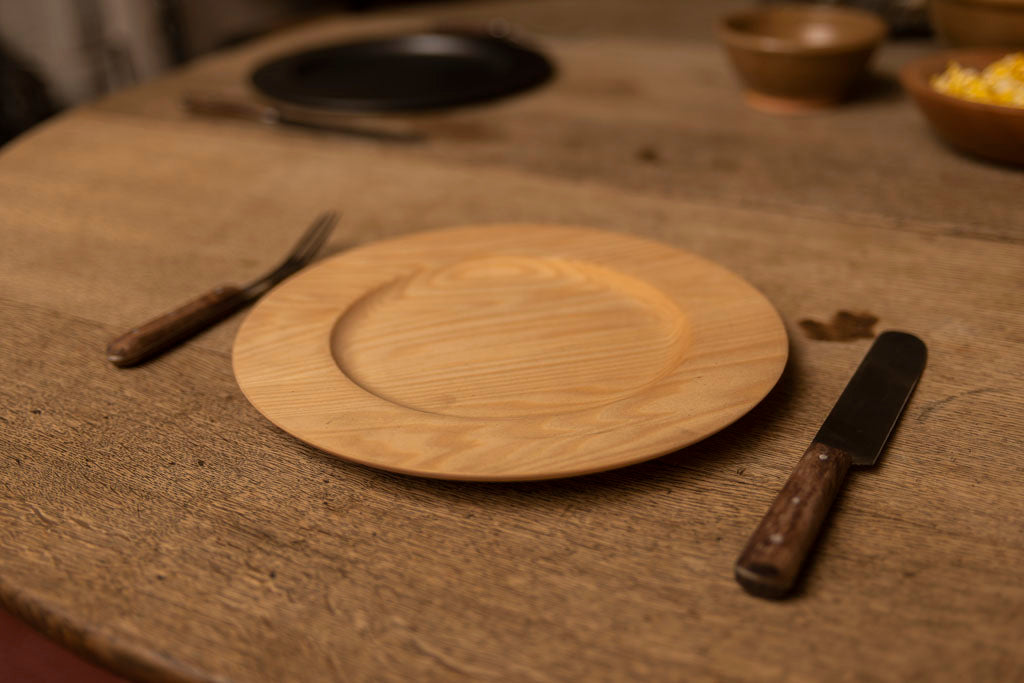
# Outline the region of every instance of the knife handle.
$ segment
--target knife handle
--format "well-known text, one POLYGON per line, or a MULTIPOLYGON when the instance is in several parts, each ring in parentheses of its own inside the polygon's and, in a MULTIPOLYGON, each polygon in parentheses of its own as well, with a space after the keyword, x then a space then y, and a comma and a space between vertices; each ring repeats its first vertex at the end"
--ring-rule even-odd
POLYGON ((119 368, 135 365, 151 358, 169 347, 194 335, 226 317, 246 304, 248 300, 243 290, 232 285, 225 285, 217 288, 183 305, 132 330, 110 342, 106 351, 107 359, 119 368))
POLYGON ((750 593, 761 597, 780 598, 789 592, 796 580, 803 562, 815 540, 833 502, 851 465, 851 455, 845 451, 814 441, 801 458, 795 469, 746 545, 735 566, 735 576, 740 585, 750 593))
POLYGON ((280 112, 273 106, 238 97, 204 93, 188 93, 183 98, 182 102, 186 109, 194 114, 243 119, 258 121, 264 123, 276 123, 280 118, 280 112))

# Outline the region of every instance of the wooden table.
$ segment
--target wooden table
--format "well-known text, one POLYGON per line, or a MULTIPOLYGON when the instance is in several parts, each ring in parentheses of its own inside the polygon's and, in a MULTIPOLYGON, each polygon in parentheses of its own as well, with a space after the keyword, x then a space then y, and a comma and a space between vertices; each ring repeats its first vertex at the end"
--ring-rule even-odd
MULTIPOLYGON (((65 114, 0 151, 0 483, 0 601, 49 635, 125 675, 142 679, 224 681, 396 680, 779 680, 1006 681, 1024 678, 1024 379, 1024 174, 964 158, 939 144, 889 78, 862 101, 801 118, 771 117, 747 109, 709 26, 725 4, 554 0, 542 3, 466 3, 323 21, 200 61, 169 77, 65 114), (717 260, 757 285, 777 306, 791 335, 791 361, 775 392, 741 422, 700 444, 644 465, 577 479, 524 484, 478 485, 415 479, 348 464, 304 446, 263 419, 242 397, 232 377, 229 351, 241 315, 149 365, 125 372, 104 362, 104 343, 126 328, 219 283, 243 281, 274 263, 316 213, 333 206, 345 212, 330 249, 452 224, 525 221, 583 224, 658 238, 717 260), (534 39, 559 62, 558 80, 526 97, 413 121, 428 139, 413 145, 187 116, 177 104, 186 90, 236 87, 262 58, 308 43, 451 23, 474 23, 534 39), (876 328, 913 330, 930 346, 930 365, 879 468, 851 476, 797 597, 783 603, 749 598, 733 581, 731 564, 870 343, 810 339, 804 319, 826 323, 840 309, 877 316, 876 328)), ((929 46, 887 44, 878 65, 885 74, 929 46)))

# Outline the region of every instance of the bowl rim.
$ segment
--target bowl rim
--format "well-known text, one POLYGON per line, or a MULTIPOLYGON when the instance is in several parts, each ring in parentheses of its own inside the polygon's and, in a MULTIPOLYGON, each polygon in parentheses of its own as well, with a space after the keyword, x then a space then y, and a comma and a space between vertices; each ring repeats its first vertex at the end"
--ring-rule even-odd
POLYGON ((773 3, 766 5, 750 7, 723 15, 718 19, 717 28, 720 39, 728 45, 765 53, 801 55, 828 55, 855 52, 874 48, 884 40, 888 32, 888 26, 879 16, 870 11, 852 7, 829 5, 816 5, 796 3, 773 3), (871 36, 820 45, 810 45, 797 41, 768 35, 751 33, 735 29, 730 23, 738 20, 776 12, 780 10, 818 17, 852 19, 873 30, 871 36))
POLYGON ((988 7, 996 7, 1012 9, 1019 9, 1024 10, 1024 0, 930 0, 929 5, 939 4, 944 3, 962 5, 978 5, 988 7))
POLYGON ((1024 107, 1017 107, 972 101, 936 91, 931 85, 930 78, 944 70, 950 61, 969 59, 988 59, 990 63, 1006 55, 1023 51, 1009 48, 978 47, 980 48, 961 48, 938 51, 914 59, 904 64, 899 71, 899 79, 904 88, 917 99, 927 98, 939 102, 944 102, 949 106, 956 106, 970 110, 1007 116, 1024 118, 1024 107))

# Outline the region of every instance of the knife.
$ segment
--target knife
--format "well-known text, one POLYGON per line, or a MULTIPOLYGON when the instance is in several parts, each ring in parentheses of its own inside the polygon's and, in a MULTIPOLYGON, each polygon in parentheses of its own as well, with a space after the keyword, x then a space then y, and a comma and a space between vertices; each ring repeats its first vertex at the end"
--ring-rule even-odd
POLYGON ((878 459, 925 367, 927 352, 925 344, 913 334, 889 331, 879 335, 774 502, 749 540, 735 566, 735 578, 746 591, 759 597, 782 598, 789 592, 851 465, 872 466, 878 459))
POLYGON ((312 113, 285 108, 239 96, 195 92, 185 94, 182 99, 182 106, 191 114, 256 121, 268 125, 282 124, 379 140, 389 142, 410 143, 423 141, 425 137, 422 133, 411 129, 404 123, 386 122, 380 119, 372 123, 366 123, 365 119, 357 123, 341 120, 341 115, 321 112, 312 113))

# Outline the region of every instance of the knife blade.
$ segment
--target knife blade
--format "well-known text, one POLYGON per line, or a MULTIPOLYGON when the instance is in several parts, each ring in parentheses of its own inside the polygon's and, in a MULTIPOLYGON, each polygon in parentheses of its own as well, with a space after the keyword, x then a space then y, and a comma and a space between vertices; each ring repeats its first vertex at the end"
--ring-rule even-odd
POLYGON ((927 352, 925 344, 913 334, 887 330, 876 339, 801 459, 743 550, 735 566, 735 578, 746 591, 759 597, 782 598, 789 592, 851 465, 870 466, 875 464, 917 384, 926 364, 927 352))
POLYGON ((367 138, 388 142, 411 143, 424 141, 425 136, 402 122, 385 122, 382 117, 371 123, 355 117, 344 119, 341 115, 322 112, 309 112, 297 109, 293 111, 285 107, 257 101, 245 97, 210 93, 193 92, 184 94, 181 105, 189 112, 197 115, 248 120, 270 125, 280 124, 367 138))

